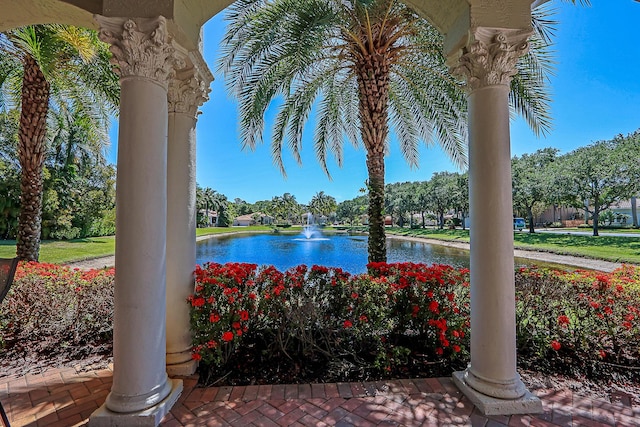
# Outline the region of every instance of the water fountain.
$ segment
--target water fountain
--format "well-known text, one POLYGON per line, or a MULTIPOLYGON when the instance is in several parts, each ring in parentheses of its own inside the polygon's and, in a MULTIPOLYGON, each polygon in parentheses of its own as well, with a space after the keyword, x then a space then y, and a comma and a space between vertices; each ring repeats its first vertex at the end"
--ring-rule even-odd
POLYGON ((322 236, 322 234, 315 223, 314 218, 312 213, 308 212, 307 215, 307 224, 303 225, 302 234, 306 240, 328 240, 322 236))

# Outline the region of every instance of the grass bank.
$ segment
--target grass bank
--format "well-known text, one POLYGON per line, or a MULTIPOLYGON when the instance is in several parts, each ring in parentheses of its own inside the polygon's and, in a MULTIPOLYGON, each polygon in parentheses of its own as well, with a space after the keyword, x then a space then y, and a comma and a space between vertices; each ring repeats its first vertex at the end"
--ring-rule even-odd
MULTIPOLYGON (((51 241, 42 241, 40 247, 40 254, 39 261, 49 263, 62 263, 106 256, 111 255, 115 253, 115 239, 112 235, 105 237, 97 237, 71 240, 51 241)), ((0 257, 5 258, 11 258, 16 256, 16 242, 13 240, 0 240, 0 257)))
MULTIPOLYGON (((109 236, 105 237, 96 237, 70 240, 50 241, 41 241, 39 262, 47 263, 67 263, 89 259, 113 255, 115 252, 115 236, 109 236)), ((253 232, 270 231, 272 227, 264 226, 250 226, 252 227, 232 228, 202 228, 196 229, 196 236, 223 234, 231 233, 240 231, 245 232, 253 232)), ((0 258, 13 258, 16 254, 16 240, 0 240, 0 258)))
MULTIPOLYGON (((551 252, 566 255, 571 255, 624 263, 640 264, 640 238, 603 235, 597 237, 580 235, 540 233, 515 232, 514 237, 514 246, 520 249, 551 252)), ((387 232, 391 234, 426 238, 449 241, 469 242, 469 230, 416 229, 400 228, 388 228, 387 232)))
POLYGON ((211 235, 225 234, 241 232, 259 232, 270 231, 274 228, 271 226, 249 226, 245 227, 221 227, 199 228, 196 229, 196 237, 211 235))

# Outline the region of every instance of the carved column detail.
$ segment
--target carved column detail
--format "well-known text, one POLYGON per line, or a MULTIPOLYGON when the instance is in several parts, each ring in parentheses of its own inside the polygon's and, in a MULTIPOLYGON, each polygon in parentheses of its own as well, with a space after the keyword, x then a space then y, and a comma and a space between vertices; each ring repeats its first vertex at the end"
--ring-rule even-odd
POLYGON ((165 17, 131 19, 118 17, 114 18, 96 15, 95 18, 100 25, 99 39, 110 44, 110 50, 113 55, 112 62, 116 65, 121 78, 132 77, 144 77, 156 81, 166 88, 175 67, 182 68, 185 64, 176 57, 174 48, 171 42, 171 37, 167 30, 165 17))
POLYGON ((456 64, 451 67, 452 73, 466 78, 468 86, 471 91, 487 86, 498 85, 510 85, 511 79, 517 72, 516 63, 521 56, 527 53, 529 45, 527 40, 531 32, 527 30, 507 30, 483 28, 477 28, 474 32, 474 40, 463 48, 456 64))
POLYGON ((180 74, 186 74, 181 80, 178 75, 169 81, 168 92, 168 108, 169 114, 173 112, 187 114, 195 117, 198 107, 209 99, 208 94, 211 91, 200 73, 196 69, 192 69, 185 73, 180 74))

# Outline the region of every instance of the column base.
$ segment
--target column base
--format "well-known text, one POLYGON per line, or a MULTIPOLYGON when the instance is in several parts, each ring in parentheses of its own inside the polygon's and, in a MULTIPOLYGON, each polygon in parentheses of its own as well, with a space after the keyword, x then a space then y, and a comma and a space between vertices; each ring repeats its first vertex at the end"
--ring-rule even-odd
POLYGON ((190 376, 194 374, 198 365, 197 361, 190 359, 188 361, 177 363, 167 364, 166 367, 167 374, 171 377, 181 377, 190 376))
POLYGON ((526 414, 543 413, 542 403, 538 397, 525 389, 525 393, 521 397, 514 399, 502 399, 489 396, 479 392, 469 386, 465 380, 466 371, 453 372, 453 379, 455 384, 466 397, 485 415, 503 415, 526 414))
POLYGON ((128 413, 119 413, 111 411, 104 404, 90 415, 88 426, 91 427, 154 427, 158 426, 162 419, 167 414, 178 399, 182 392, 183 388, 183 384, 182 380, 169 379, 171 386, 171 390, 168 396, 163 400, 154 406, 143 411, 128 413))

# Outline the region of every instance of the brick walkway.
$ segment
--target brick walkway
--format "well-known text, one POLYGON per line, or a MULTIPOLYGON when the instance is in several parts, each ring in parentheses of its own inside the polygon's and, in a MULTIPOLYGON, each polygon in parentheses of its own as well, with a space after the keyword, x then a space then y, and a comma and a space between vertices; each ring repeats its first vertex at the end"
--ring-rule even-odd
MULTIPOLYGON (((166 416, 161 425, 168 427, 195 426, 418 426, 479 426, 483 427, 518 426, 640 426, 640 407, 632 405, 630 397, 623 393, 612 396, 613 403, 581 397, 569 391, 534 391, 542 399, 545 412, 539 415, 485 417, 458 391, 449 378, 434 378, 361 383, 314 384, 195 388, 196 378, 184 378, 184 392, 170 414, 166 416)), ((69 368, 48 370, 43 374, 0 378, 0 400, 7 411, 13 427, 28 426, 85 426, 90 414, 103 403, 111 386, 112 372, 108 370, 81 372, 69 368)))

